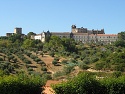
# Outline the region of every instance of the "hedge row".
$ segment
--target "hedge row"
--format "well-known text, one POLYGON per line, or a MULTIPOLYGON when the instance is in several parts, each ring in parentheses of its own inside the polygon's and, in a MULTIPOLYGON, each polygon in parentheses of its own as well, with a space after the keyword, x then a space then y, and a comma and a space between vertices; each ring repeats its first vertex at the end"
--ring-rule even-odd
POLYGON ((24 75, 12 76, 12 75, 10 76, 6 76, 0 77, 0 94, 41 94, 41 93, 43 89, 41 88, 44 84, 44 82, 40 77, 36 76, 29 76, 31 77, 24 75))
POLYGON ((56 94, 125 94, 125 76, 124 76, 117 78, 106 78, 99 80, 98 80, 95 78, 87 74, 81 74, 77 77, 76 77, 73 79, 66 82, 61 83, 61 84, 54 85, 51 87, 55 90, 56 94))

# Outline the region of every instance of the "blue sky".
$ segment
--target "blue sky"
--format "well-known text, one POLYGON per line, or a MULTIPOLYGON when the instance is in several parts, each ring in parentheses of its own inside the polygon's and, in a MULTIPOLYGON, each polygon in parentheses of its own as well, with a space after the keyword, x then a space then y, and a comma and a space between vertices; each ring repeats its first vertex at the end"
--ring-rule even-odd
POLYGON ((41 32, 49 30, 51 32, 66 32, 71 31, 71 25, 74 24, 78 27, 82 27, 90 29, 100 29, 104 28, 106 34, 116 34, 122 31, 125 31, 125 0, 0 0, 0 36, 4 35, 8 32, 13 32, 15 27, 22 27, 24 35, 25 34, 29 33, 27 32, 41 33, 41 32))

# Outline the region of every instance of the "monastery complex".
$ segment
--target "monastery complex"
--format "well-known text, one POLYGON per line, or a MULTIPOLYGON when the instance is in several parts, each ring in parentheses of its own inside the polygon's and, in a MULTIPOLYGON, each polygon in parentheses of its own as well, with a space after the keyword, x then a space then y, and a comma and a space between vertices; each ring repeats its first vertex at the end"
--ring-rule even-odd
POLYGON ((51 31, 44 32, 40 34, 37 34, 37 35, 30 37, 33 39, 38 39, 42 41, 43 42, 45 42, 46 36, 50 36, 52 35, 57 36, 61 38, 65 37, 66 38, 72 38, 76 41, 79 41, 83 43, 92 42, 96 43, 99 42, 107 43, 111 43, 117 40, 118 38, 117 34, 105 34, 104 29, 98 30, 93 30, 95 29, 89 30, 86 28, 80 27, 82 28, 77 28, 76 25, 72 25, 71 28, 71 32, 49 32, 51 31))
MULTIPOLYGON (((93 30, 95 29, 89 30, 86 28, 80 27, 82 28, 77 28, 76 25, 72 25, 71 27, 71 31, 69 32, 49 32, 51 31, 44 32, 44 31, 40 34, 32 35, 31 38, 32 39, 38 40, 36 39, 43 41, 41 42, 45 42, 47 37, 53 36, 51 35, 57 36, 61 38, 65 37, 66 38, 72 38, 76 41, 79 41, 83 43, 89 43, 94 42, 92 43, 102 42, 108 44, 106 43, 111 43, 117 41, 118 37, 118 35, 116 34, 105 34, 104 29, 98 30, 93 30)), ((25 35, 23 34, 22 33, 22 28, 15 28, 14 31, 14 33, 6 33, 6 36, 9 36, 15 34, 20 34, 25 35)))

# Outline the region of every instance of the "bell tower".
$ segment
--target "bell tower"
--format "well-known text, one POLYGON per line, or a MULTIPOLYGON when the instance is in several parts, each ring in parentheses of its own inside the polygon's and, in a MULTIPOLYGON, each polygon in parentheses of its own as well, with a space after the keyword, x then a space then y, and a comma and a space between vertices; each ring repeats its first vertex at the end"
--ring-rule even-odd
POLYGON ((72 25, 71 27, 71 31, 72 33, 76 33, 76 25, 72 25))

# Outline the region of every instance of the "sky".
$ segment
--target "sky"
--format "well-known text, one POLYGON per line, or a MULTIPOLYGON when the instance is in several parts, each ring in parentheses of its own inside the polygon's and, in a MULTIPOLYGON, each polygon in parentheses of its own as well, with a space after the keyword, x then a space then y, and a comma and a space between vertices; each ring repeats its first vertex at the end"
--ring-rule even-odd
POLYGON ((22 32, 25 34, 32 32, 39 34, 43 32, 48 30, 51 32, 71 32, 71 25, 76 25, 79 29, 80 27, 87 28, 90 30, 93 29, 104 29, 106 34, 116 34, 122 31, 125 31, 125 0, 0 0, 0 36, 5 36, 7 32, 8 33, 12 33, 14 32, 14 28, 18 27, 22 27, 22 32))

